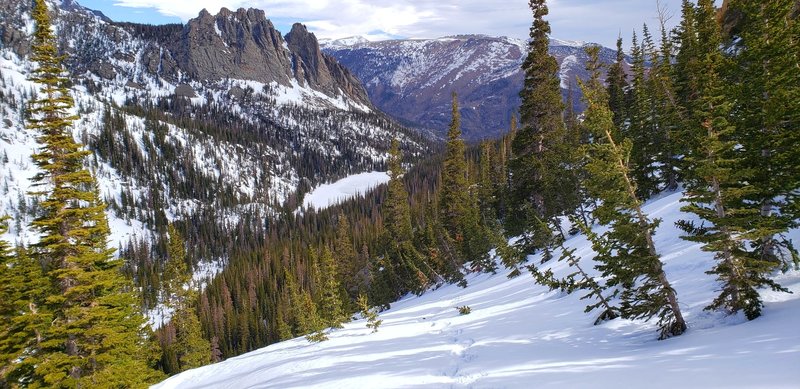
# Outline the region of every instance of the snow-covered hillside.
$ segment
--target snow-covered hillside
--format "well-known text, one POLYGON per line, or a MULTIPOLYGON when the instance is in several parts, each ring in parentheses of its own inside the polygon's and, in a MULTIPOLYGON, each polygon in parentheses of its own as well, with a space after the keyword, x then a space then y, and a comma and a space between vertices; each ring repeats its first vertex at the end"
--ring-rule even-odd
MULTIPOLYGON (((72 135, 93 154, 85 163, 97 178, 100 195, 106 204, 111 232, 109 245, 127 260, 130 268, 158 267, 164 256, 157 251, 169 222, 195 227, 181 231, 188 242, 196 278, 206 280, 224 268, 232 250, 231 230, 236 229, 238 238, 261 227, 283 207, 297 208, 299 191, 355 173, 381 169, 390 144, 397 137, 410 155, 419 155, 430 143, 373 108, 359 82, 334 60, 321 54, 314 36, 297 24, 284 39, 260 10, 221 10, 217 17, 204 12, 185 25, 151 26, 116 23, 71 1, 46 0, 72 86, 70 92, 76 103, 72 112, 81 118, 72 127, 72 135), (166 39, 166 35, 181 36, 182 32, 201 35, 216 28, 225 34, 213 36, 208 47, 198 48, 195 39, 166 39), (225 67, 206 56, 219 50, 241 50, 238 57, 226 52, 225 67), (316 61, 313 69, 302 64, 304 59, 316 61), (253 48, 253 42, 271 43, 267 46, 253 48), (249 30, 250 35, 235 32, 249 30)), ((30 228, 31 221, 40 214, 40 198, 30 195, 33 177, 39 172, 30 156, 41 147, 34 132, 26 129, 27 104, 35 98, 40 86, 27 80, 36 65, 30 59, 30 45, 34 24, 30 16, 32 1, 0 0, 0 26, 0 168, 0 216, 10 215, 9 231, 0 238, 16 245, 37 243, 39 234, 30 228)), ((163 307, 145 307, 154 323, 160 323, 163 307)))
POLYGON ((304 197, 303 208, 321 210, 348 200, 363 194, 376 187, 389 181, 389 175, 384 172, 368 172, 349 176, 330 184, 325 184, 318 187, 304 197))
MULTIPOLYGON (((302 28, 293 28, 289 43, 268 21, 262 11, 241 9, 234 12, 223 9, 217 17, 204 12, 185 26, 155 27, 114 22, 73 2, 47 0, 74 85, 75 113, 82 117, 73 127, 73 135, 95 155, 88 164, 98 178, 101 196, 109 205, 113 247, 123 246, 132 239, 149 241, 164 222, 188 219, 204 210, 213 209, 213 218, 221 224, 235 224, 245 213, 257 213, 263 218, 295 197, 300 186, 327 182, 352 173, 378 169, 383 162, 391 140, 397 137, 414 155, 423 149, 426 141, 395 123, 370 106, 361 87, 340 65, 328 58, 317 83, 295 75, 292 63, 302 60, 291 51, 306 48, 321 56, 316 40, 302 28), (214 36, 213 43, 225 49, 239 38, 243 47, 250 39, 267 42, 261 34, 274 34, 276 46, 267 48, 281 65, 274 79, 244 70, 263 70, 237 63, 223 69, 204 69, 222 72, 215 78, 193 78, 175 65, 176 78, 167 73, 167 55, 152 57, 148 53, 166 51, 161 34, 179 34, 183 29, 222 28, 224 37, 214 36), (254 36, 237 36, 232 31, 254 23, 267 29, 253 32, 254 36)), ((0 215, 12 215, 7 241, 31 244, 38 238, 27 226, 37 210, 35 201, 29 197, 30 179, 38 172, 29 156, 39 147, 32 132, 25 129, 25 108, 39 87, 26 79, 35 65, 29 60, 30 38, 34 25, 30 15, 31 2, 19 0, 0 0, 0 4, 7 12, 0 15, 5 33, 0 34, 0 194, 0 215)), ((180 45, 171 50, 194 50, 180 45)))
MULTIPOLYGON (((330 333, 330 341, 312 345, 303 338, 286 341, 217 364, 181 373, 153 388, 381 388, 385 387, 520 388, 677 388, 796 388, 800 378, 800 331, 800 271, 776 275, 776 279, 795 293, 762 292, 766 305, 763 317, 749 323, 742 317, 702 311, 718 292, 714 277, 704 273, 713 266, 712 255, 702 252, 699 245, 682 240, 673 225, 678 219, 691 217, 679 211, 681 194, 673 192, 649 203, 646 208, 652 217, 664 219, 655 239, 690 328, 684 335, 659 342, 653 324, 617 319, 594 327, 594 315, 582 313, 586 302, 579 299, 580 293, 567 295, 536 285, 528 274, 509 280, 506 271, 469 276, 469 287, 446 286, 419 297, 408 296, 380 315, 384 324, 372 335, 361 319, 330 333), (471 314, 459 315, 456 306, 471 306, 471 314)), ((568 246, 577 248, 576 254, 588 258, 592 252, 584 237, 569 239, 568 246)), ((558 263, 552 267, 557 274, 566 274, 566 264, 558 263)), ((793 231, 794 239, 800 238, 798 231, 793 231)))

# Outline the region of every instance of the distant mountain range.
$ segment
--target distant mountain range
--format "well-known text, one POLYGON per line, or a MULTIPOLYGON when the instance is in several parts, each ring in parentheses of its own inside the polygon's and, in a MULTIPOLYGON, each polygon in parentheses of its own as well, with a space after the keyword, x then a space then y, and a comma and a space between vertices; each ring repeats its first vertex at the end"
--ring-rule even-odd
MULTIPOLYGON (((434 39, 414 39, 371 42, 360 36, 334 40, 321 40, 322 49, 352 71, 364 84, 371 100, 381 110, 409 124, 430 129, 441 136, 445 134, 451 118, 450 108, 451 92, 458 92, 461 108, 464 137, 471 140, 496 137, 508 130, 511 116, 518 109, 520 102, 518 94, 522 87, 523 77, 521 66, 527 54, 527 43, 519 39, 478 35, 461 35, 434 39)), ((550 52, 559 62, 563 93, 566 97, 571 84, 577 109, 581 108, 579 89, 574 79, 586 77, 585 65, 588 58, 584 50, 589 43, 552 39, 550 52)), ((616 51, 603 47, 600 54, 602 63, 613 63, 616 51)))

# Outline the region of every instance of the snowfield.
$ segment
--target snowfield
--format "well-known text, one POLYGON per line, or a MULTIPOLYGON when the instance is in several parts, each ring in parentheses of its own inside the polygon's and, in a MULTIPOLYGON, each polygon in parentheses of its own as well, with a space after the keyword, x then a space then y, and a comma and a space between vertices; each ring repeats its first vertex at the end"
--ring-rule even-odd
MULTIPOLYGON (((505 269, 495 275, 481 274, 468 276, 469 286, 463 289, 451 284, 420 296, 408 296, 380 315, 383 325, 372 335, 363 320, 354 321, 329 334, 330 340, 316 345, 300 338, 279 343, 220 363, 184 372, 152 388, 367 388, 410 387, 445 388, 797 388, 800 381, 800 271, 776 275, 776 279, 795 293, 762 292, 766 304, 762 318, 747 323, 742 315, 732 316, 702 310, 716 295, 717 283, 705 272, 713 266, 713 255, 700 251, 699 245, 681 240, 673 222, 690 216, 679 211, 681 193, 669 193, 647 204, 650 216, 664 219, 655 237, 669 278, 673 284, 690 328, 684 335, 659 342, 654 324, 618 319, 594 327, 595 312, 583 313, 586 302, 579 299, 582 293, 567 295, 535 284, 529 273, 510 280, 505 269), (459 316, 456 306, 469 305, 473 313, 459 316)), ((576 253, 587 259, 592 252, 584 237, 569 239, 568 246, 578 248, 576 253)), ((552 267, 556 274, 566 275, 566 264, 556 263, 552 267)), ((800 238, 798 231, 793 231, 794 240, 800 238)), ((528 259, 538 262, 538 255, 528 259)))
POLYGON ((368 172, 351 175, 346 177, 333 183, 319 186, 305 196, 302 209, 310 209, 321 210, 340 203, 366 193, 378 186, 389 182, 389 175, 385 172, 368 172))

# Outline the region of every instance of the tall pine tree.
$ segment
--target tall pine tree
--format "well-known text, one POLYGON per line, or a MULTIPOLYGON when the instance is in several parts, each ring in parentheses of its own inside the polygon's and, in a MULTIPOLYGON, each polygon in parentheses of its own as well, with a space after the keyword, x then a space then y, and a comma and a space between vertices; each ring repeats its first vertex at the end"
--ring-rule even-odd
POLYGON ((682 334, 686 329, 686 324, 681 313, 676 294, 665 274, 653 238, 658 222, 649 219, 642 208, 643 204, 637 195, 637 189, 627 162, 630 157, 632 141, 615 137, 613 114, 608 106, 608 97, 600 79, 599 48, 595 46, 587 49, 590 59, 587 65, 591 77, 582 87, 587 107, 584 124, 591 131, 595 141, 588 149, 589 159, 587 166, 589 178, 586 184, 590 193, 602 203, 594 212, 600 224, 612 226, 593 246, 597 254, 595 260, 600 263, 598 267, 605 277, 609 277, 607 284, 622 287, 620 312, 623 317, 648 319, 659 316, 660 338, 665 338, 682 334))
POLYGON ((164 351, 165 357, 174 353, 177 364, 177 371, 167 371, 167 373, 173 373, 199 367, 211 362, 211 345, 202 335, 199 318, 194 304, 197 297, 197 292, 192 284, 191 274, 186 259, 186 250, 184 241, 174 224, 169 224, 168 229, 168 258, 164 273, 165 304, 173 311, 171 325, 174 326, 175 336, 174 342, 168 344, 164 351))
POLYGON ((549 53, 550 24, 543 18, 550 13, 545 0, 530 0, 529 5, 533 13, 534 20, 530 32, 529 53, 522 66, 525 76, 523 89, 520 93, 521 101, 521 127, 512 142, 513 155, 509 163, 509 208, 517 210, 506 217, 506 229, 510 235, 523 235, 525 239, 521 240, 522 250, 545 248, 552 242, 551 229, 540 229, 538 219, 557 225, 557 217, 574 212, 580 201, 574 190, 578 177, 565 167, 574 163, 568 159, 571 154, 564 152, 577 146, 570 143, 563 117, 564 106, 560 89, 560 79, 557 75, 559 69, 556 60, 549 53))
POLYGON ((319 311, 325 326, 336 328, 341 328, 341 323, 346 319, 340 294, 340 283, 337 268, 337 263, 329 249, 324 246, 320 256, 321 284, 319 288, 319 311))
POLYGON ((623 66, 626 60, 623 48, 623 38, 619 37, 616 44, 616 53, 615 62, 609 66, 606 79, 609 98, 609 106, 614 116, 614 123, 616 128, 621 128, 625 122, 627 117, 626 106, 626 89, 628 88, 627 75, 623 66))
POLYGON ((758 214, 754 219, 756 226, 747 238, 754 243, 753 254, 764 260, 786 265, 793 261, 797 264, 797 256, 784 234, 790 228, 796 226, 796 221, 800 216, 797 189, 800 185, 800 153, 797 146, 800 142, 800 62, 800 22, 797 14, 800 10, 796 1, 782 0, 758 2, 736 0, 730 2, 728 12, 737 12, 743 16, 733 36, 729 37, 731 51, 736 53, 725 72, 728 98, 733 102, 731 118, 736 140, 742 147, 744 162, 754 172, 747 180, 754 190, 746 196, 749 205, 757 209, 758 214))
MULTIPOLYGON (((372 268, 375 272, 376 286, 387 287, 391 290, 392 300, 407 292, 422 293, 431 282, 433 272, 422 255, 415 247, 408 193, 402 178, 405 172, 402 166, 402 157, 399 147, 399 141, 393 140, 389 158, 390 179, 388 193, 383 210, 385 231, 383 237, 383 244, 384 260, 372 268)), ((373 294, 373 297, 382 296, 373 303, 383 305, 392 301, 380 301, 388 295, 385 290, 373 294)))
POLYGON ((678 225, 689 234, 685 239, 704 243, 703 250, 714 252, 718 263, 709 273, 715 274, 722 285, 722 292, 707 309, 722 309, 732 313, 743 311, 749 320, 760 316, 762 304, 757 288, 767 286, 777 290, 784 290, 767 276, 776 264, 746 249, 747 239, 752 236, 752 221, 760 214, 758 209, 748 209, 746 198, 753 194, 757 189, 748 183, 756 171, 744 163, 743 154, 735 138, 735 127, 729 122, 731 103, 727 98, 721 74, 725 66, 725 58, 722 52, 720 27, 716 19, 716 11, 712 0, 700 0, 694 13, 698 38, 695 50, 696 62, 703 71, 696 79, 695 104, 690 107, 693 117, 698 119, 692 139, 697 141, 686 161, 689 172, 686 181, 685 210, 696 214, 711 223, 698 226, 690 222, 681 221, 678 225))
POLYGON ((449 235, 462 244, 465 240, 465 227, 467 223, 467 215, 471 202, 469 186, 468 169, 465 154, 466 147, 462 137, 460 115, 457 95, 452 93, 452 118, 448 133, 446 153, 442 173, 442 180, 439 205, 442 223, 449 235))
POLYGON ((143 350, 144 320, 139 310, 132 283, 119 271, 122 261, 112 256, 113 251, 106 246, 109 232, 104 205, 98 197, 95 179, 82 164, 88 153, 73 139, 71 126, 76 117, 69 113, 74 104, 68 89, 69 83, 62 66, 64 57, 59 55, 46 4, 43 0, 36 0, 32 14, 36 25, 32 45, 32 58, 38 65, 30 79, 41 85, 40 96, 31 103, 29 125, 37 132, 42 148, 32 157, 42 172, 34 178, 41 190, 35 194, 47 197, 41 202, 42 214, 33 223, 42 236, 33 253, 44 265, 51 284, 45 304, 53 320, 36 346, 37 360, 30 377, 32 385, 87 386, 138 386, 158 377, 146 364, 143 350))

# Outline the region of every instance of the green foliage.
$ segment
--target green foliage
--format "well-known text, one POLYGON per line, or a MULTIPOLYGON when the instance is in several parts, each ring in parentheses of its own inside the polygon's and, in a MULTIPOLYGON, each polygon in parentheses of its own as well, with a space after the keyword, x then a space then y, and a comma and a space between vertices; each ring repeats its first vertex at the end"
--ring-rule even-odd
POLYGON ((33 11, 35 26, 32 48, 32 59, 38 63, 30 79, 41 84, 40 97, 31 102, 29 128, 37 131, 38 139, 43 146, 31 157, 42 172, 34 178, 41 190, 33 194, 46 197, 41 203, 42 213, 32 224, 42 235, 30 256, 19 254, 12 273, 19 285, 20 293, 12 300, 21 307, 23 302, 28 306, 12 318, 15 339, 5 345, 20 361, 9 376, 11 381, 24 382, 30 386, 91 386, 108 387, 141 386, 160 377, 148 366, 145 345, 144 322, 131 284, 120 271, 121 262, 106 245, 109 232, 104 205, 98 197, 95 179, 82 163, 88 154, 73 138, 71 126, 76 117, 68 113, 74 104, 68 90, 69 84, 62 66, 64 57, 57 54, 56 40, 51 28, 46 2, 36 0, 33 11), (49 321, 46 327, 40 324, 44 317, 49 321))
POLYGON ((191 284, 191 273, 186 262, 186 250, 184 241, 174 225, 170 224, 168 228, 168 253, 169 257, 165 266, 163 283, 164 289, 164 304, 173 310, 172 318, 169 326, 159 331, 161 335, 162 359, 163 369, 166 373, 171 374, 202 366, 211 362, 211 344, 203 336, 197 311, 193 305, 197 295, 191 284))
MULTIPOLYGON (((457 263, 458 268, 466 262, 472 262, 473 268, 488 271, 494 271, 494 265, 488 258, 490 243, 486 238, 485 219, 482 214, 480 205, 481 195, 487 196, 484 201, 490 201, 490 184, 487 179, 483 184, 485 189, 481 191, 479 182, 473 187, 470 181, 469 168, 466 157, 466 146, 461 136, 459 107, 456 94, 454 92, 452 104, 452 120, 449 132, 442 173, 442 183, 439 202, 440 221, 447 235, 457 245, 459 256, 457 263)), ((488 176, 488 165, 483 173, 488 176)), ((486 157, 487 163, 490 156, 487 153, 486 157)))
POLYGON ((372 329, 372 333, 378 332, 378 327, 382 324, 382 320, 378 319, 378 314, 376 310, 369 305, 368 300, 366 295, 360 294, 357 300, 357 304, 359 308, 361 316, 367 320, 366 327, 372 329))
POLYGON ((381 265, 373 270, 383 273, 376 275, 383 287, 387 286, 394 291, 395 295, 389 300, 375 300, 381 304, 389 303, 401 294, 409 291, 420 294, 427 288, 433 275, 431 269, 420 252, 414 247, 410 207, 408 201, 408 193, 402 180, 404 172, 398 141, 394 141, 390 152, 389 165, 391 178, 389 184, 389 189, 384 207, 385 229, 383 250, 385 259, 381 265))
POLYGON ((318 291, 319 296, 319 311, 325 326, 336 328, 341 328, 341 324, 346 318, 343 310, 339 292, 340 288, 339 277, 337 270, 337 265, 329 249, 326 246, 322 251, 320 258, 321 278, 321 284, 318 291))
POLYGON ((326 333, 325 334, 324 330, 321 329, 317 331, 309 334, 304 337, 310 342, 317 343, 318 343, 329 340, 326 333))
MULTIPOLYGON (((602 285, 587 273, 580 263, 581 259, 575 253, 575 249, 566 248, 563 240, 558 240, 557 248, 561 253, 558 261, 566 261, 569 266, 575 270, 561 279, 557 278, 551 270, 541 271, 533 264, 527 266, 537 283, 548 287, 552 290, 558 289, 566 293, 572 293, 578 290, 585 290, 589 292, 580 298, 583 300, 592 298, 595 302, 587 306, 585 310, 586 313, 599 308, 601 312, 594 325, 619 317, 619 307, 612 306, 611 299, 616 297, 616 292, 606 296, 606 291, 610 289, 608 284, 602 285)), ((588 226, 576 217, 571 217, 570 222, 575 225, 596 247, 602 246, 599 236, 588 226)), ((548 228, 547 223, 539 222, 543 224, 542 228, 548 228)))
POLYGON ((642 209, 642 203, 637 196, 636 185, 626 162, 630 157, 632 142, 627 139, 619 140, 613 124, 613 115, 608 106, 608 98, 600 79, 597 46, 586 49, 590 59, 587 67, 592 77, 582 86, 587 107, 584 124, 593 134, 596 141, 587 148, 589 161, 586 167, 590 177, 586 184, 590 194, 602 202, 594 213, 600 223, 612 227, 609 231, 592 241, 599 269, 609 285, 622 287, 620 312, 623 317, 649 319, 658 315, 661 339, 682 334, 686 328, 675 293, 665 275, 652 237, 659 221, 650 220, 642 209))
MULTIPOLYGON (((6 241, 0 240, 0 309, 0 319, 5 324, 0 331, 0 361, 3 366, 0 370, 0 384, 5 385, 15 382, 23 382, 29 379, 41 354, 38 347, 43 335, 53 317, 44 307, 44 300, 50 286, 40 263, 30 256, 24 246, 12 251, 6 241)), ((0 220, 0 236, 7 231, 6 216, 0 220)))
POLYGON ((352 229, 346 216, 342 213, 339 213, 336 229, 336 239, 334 243, 334 254, 337 260, 342 286, 346 292, 347 299, 342 303, 349 303, 350 299, 355 299, 359 292, 366 289, 366 284, 364 278, 359 275, 366 267, 366 258, 363 258, 356 254, 352 237, 352 229))
POLYGON ((460 315, 467 315, 471 313, 471 307, 465 305, 463 306, 456 307, 460 315))
POLYGON ((544 220, 557 226, 557 217, 573 213, 581 202, 580 195, 576 190, 579 181, 576 150, 580 140, 568 131, 563 119, 564 106, 561 95, 557 61, 548 53, 550 26, 544 18, 549 12, 545 0, 534 0, 529 2, 534 18, 530 33, 529 53, 522 66, 526 76, 521 94, 521 128, 514 137, 511 145, 513 153, 509 161, 509 208, 516 210, 507 215, 505 222, 507 233, 512 236, 523 235, 518 244, 523 251, 548 248, 553 238, 540 228, 536 220, 544 220))
POLYGON ((797 255, 784 235, 789 228, 796 227, 799 214, 797 189, 800 185, 800 152, 797 147, 800 137, 798 113, 800 109, 800 73, 797 69, 800 46, 800 26, 797 3, 790 0, 763 2, 749 2, 736 0, 729 3, 729 11, 741 13, 741 21, 729 39, 728 47, 736 52, 722 72, 726 97, 731 103, 730 125, 735 127, 734 139, 741 145, 741 157, 752 173, 747 178, 747 182, 752 188, 745 196, 745 205, 752 214, 751 221, 755 226, 747 235, 747 239, 755 243, 749 254, 762 260, 777 263, 785 270, 792 264, 800 266, 797 255))
POLYGON ((470 205, 468 172, 465 156, 466 149, 461 134, 460 114, 456 93, 452 97, 452 120, 448 133, 447 148, 442 175, 442 188, 440 196, 440 208, 442 224, 451 236, 463 242, 464 236, 463 228, 466 209, 470 205))
POLYGON ((757 289, 767 286, 777 291, 788 291, 769 278, 769 274, 778 267, 780 262, 764 252, 763 244, 772 245, 773 234, 785 232, 791 224, 791 217, 771 217, 768 212, 762 212, 762 205, 780 194, 764 188, 770 186, 769 171, 765 176, 762 169, 771 169, 759 163, 765 162, 769 165, 769 151, 764 153, 756 145, 764 139, 744 124, 740 132, 730 121, 733 101, 726 93, 723 75, 727 62, 721 50, 722 41, 720 28, 716 21, 713 2, 701 0, 693 12, 698 39, 695 46, 696 64, 705 71, 693 79, 696 87, 694 104, 686 108, 695 120, 692 150, 685 163, 690 172, 686 181, 685 211, 694 213, 710 224, 698 226, 691 222, 681 221, 678 226, 688 233, 685 239, 703 243, 703 250, 715 253, 718 264, 708 273, 717 275, 723 291, 706 309, 721 309, 734 314, 742 310, 750 321, 761 315, 762 301, 757 289), (766 228, 758 228, 765 219, 772 219, 773 224, 766 228), (755 242, 755 249, 749 250, 747 240, 755 242), (756 147, 756 156, 746 150, 756 147))
POLYGON ((609 67, 606 80, 607 84, 607 90, 609 97, 609 106, 614 116, 614 124, 616 128, 621 128, 627 117, 626 100, 625 91, 628 86, 627 77, 623 66, 626 60, 623 48, 623 40, 620 36, 617 41, 615 62, 609 67))

